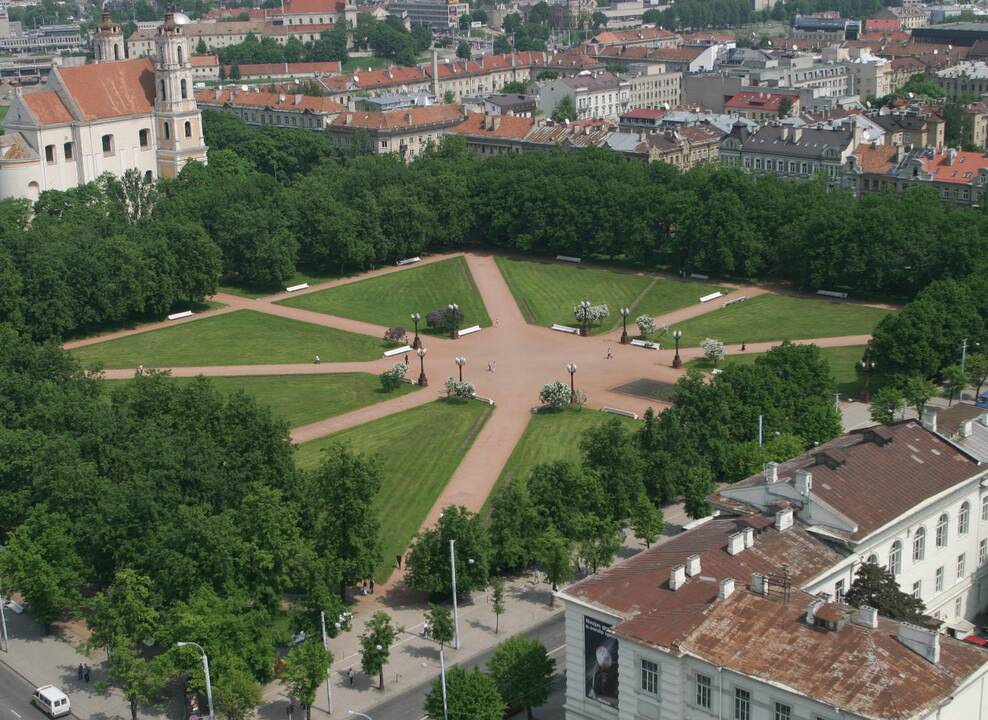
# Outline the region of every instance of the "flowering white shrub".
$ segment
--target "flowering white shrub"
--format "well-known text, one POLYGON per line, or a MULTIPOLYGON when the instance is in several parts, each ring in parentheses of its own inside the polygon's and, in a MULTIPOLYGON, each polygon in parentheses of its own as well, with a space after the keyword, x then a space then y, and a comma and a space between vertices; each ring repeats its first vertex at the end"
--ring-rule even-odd
POLYGON ((560 381, 556 380, 543 386, 539 396, 540 402, 554 408, 558 408, 570 402, 571 398, 571 392, 569 387, 560 381))
POLYGON ((468 399, 473 397, 476 393, 475 384, 468 382, 460 382, 449 376, 445 382, 445 386, 448 397, 452 397, 468 399))
POLYGON ((714 366, 727 355, 723 342, 710 338, 705 338, 700 344, 706 358, 712 362, 714 366))

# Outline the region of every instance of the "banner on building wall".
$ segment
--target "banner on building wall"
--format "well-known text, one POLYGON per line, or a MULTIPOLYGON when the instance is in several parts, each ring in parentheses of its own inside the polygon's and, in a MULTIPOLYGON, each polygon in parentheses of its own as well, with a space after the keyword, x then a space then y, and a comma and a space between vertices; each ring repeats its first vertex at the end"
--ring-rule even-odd
POLYGON ((611 634, 611 625, 602 622, 590 617, 585 616, 584 644, 586 677, 585 691, 587 697, 614 707, 618 706, 618 639, 611 634))

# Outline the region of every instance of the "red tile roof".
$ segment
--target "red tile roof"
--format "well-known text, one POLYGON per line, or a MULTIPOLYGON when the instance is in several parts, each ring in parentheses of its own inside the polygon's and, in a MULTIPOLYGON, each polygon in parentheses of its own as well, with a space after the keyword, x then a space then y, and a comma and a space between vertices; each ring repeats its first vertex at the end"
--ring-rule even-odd
POLYGON ((454 133, 460 135, 466 135, 490 137, 520 139, 524 138, 534 126, 535 122, 533 118, 507 115, 497 116, 487 118, 483 113, 470 113, 466 120, 450 130, 454 133), (485 123, 485 119, 490 121, 485 123))
POLYGON ((602 32, 592 38, 590 42, 601 45, 612 44, 632 43, 637 41, 666 40, 676 38, 675 33, 660 28, 648 27, 642 27, 623 30, 602 32))
POLYGON ((872 147, 866 144, 861 144, 855 153, 858 158, 858 162, 863 172, 871 174, 885 174, 896 167, 897 148, 895 146, 879 145, 872 147))
POLYGON ((701 47, 681 47, 679 48, 658 48, 650 51, 648 57, 654 60, 672 62, 692 62, 708 49, 701 47))
POLYGON ((345 2, 342 0, 285 0, 284 5, 284 14, 308 14, 331 13, 342 13, 345 9, 345 2))
POLYGON ((319 113, 338 113, 346 111, 346 107, 325 97, 305 95, 300 95, 232 90, 204 90, 195 94, 197 102, 206 105, 224 105, 247 107, 268 107, 278 110, 296 110, 301 112, 306 110, 319 113))
POLYGON ((48 125, 66 123, 73 121, 72 114, 55 91, 42 91, 23 95, 22 100, 32 114, 41 125, 48 125))
POLYGON ((661 118, 667 114, 667 110, 648 108, 634 108, 623 113, 619 118, 641 119, 652 120, 661 118))
MULTIPOLYGON (((242 77, 266 77, 274 75, 299 74, 315 74, 319 73, 332 74, 341 72, 342 64, 337 61, 328 61, 324 62, 278 63, 243 64, 238 67, 242 77)), ((228 64, 225 68, 228 75, 232 67, 228 64)))
POLYGON ((416 107, 384 112, 347 112, 342 114, 333 121, 335 127, 351 127, 378 130, 393 130, 423 126, 445 125, 450 126, 460 123, 464 117, 461 105, 442 105, 416 107))
POLYGON ((730 100, 725 103, 725 109, 730 110, 761 110, 773 112, 778 112, 780 108, 782 100, 787 96, 779 93, 748 91, 742 91, 733 96, 730 100))
POLYGON ((93 120, 150 113, 153 108, 155 93, 153 65, 147 57, 110 63, 54 68, 82 115, 82 120, 93 120))
POLYGON ((218 55, 193 55, 190 59, 190 64, 194 67, 211 67, 219 65, 218 55))
POLYGON ((977 180, 982 170, 988 170, 988 158, 983 153, 951 150, 936 152, 931 155, 921 156, 924 171, 933 174, 932 181, 964 184, 971 184, 977 180))

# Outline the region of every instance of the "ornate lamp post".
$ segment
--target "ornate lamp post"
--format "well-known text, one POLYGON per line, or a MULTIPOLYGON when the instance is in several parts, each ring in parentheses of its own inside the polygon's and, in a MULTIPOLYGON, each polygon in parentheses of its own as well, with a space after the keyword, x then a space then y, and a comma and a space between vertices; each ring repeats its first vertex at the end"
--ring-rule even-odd
POLYGON ((630 341, 627 331, 627 319, 630 314, 630 309, 626 307, 623 307, 619 310, 622 317, 623 327, 622 335, 620 340, 621 344, 628 344, 630 341))
POLYGON ((424 358, 427 352, 427 348, 420 347, 416 352, 420 360, 420 374, 418 381, 419 386, 426 387, 428 384, 427 378, 424 371, 424 358))
POLYGON ((459 334, 458 329, 460 323, 459 314, 459 307, 457 303, 453 303, 447 306, 450 313, 452 328, 451 326, 450 337, 452 339, 458 339, 459 334))
POLYGON ((574 377, 577 367, 575 363, 568 363, 566 368, 570 375, 571 383, 571 403, 575 403, 576 399, 574 381, 574 377))
POLYGON ((860 365, 864 373, 864 380, 862 392, 863 398, 863 402, 867 403, 870 402, 870 393, 869 389, 871 372, 877 365, 872 356, 870 349, 866 349, 860 365))
POLYGON ((418 331, 418 325, 421 319, 421 314, 417 313, 412 313, 410 317, 414 324, 415 330, 415 335, 413 343, 412 348, 417 350, 422 346, 418 331))
POLYGON ((466 362, 466 358, 461 356, 457 356, 454 361, 458 367, 459 371, 459 381, 463 383, 463 367, 466 362))
POLYGON ((584 300, 579 303, 578 307, 579 311, 578 315, 581 322, 580 336, 589 336, 589 316, 590 304, 588 300, 584 300))
POLYGON ((675 356, 673 362, 672 367, 677 369, 681 367, 682 363, 679 351, 680 339, 682 335, 682 331, 678 329, 672 332, 672 334, 675 341, 675 356))

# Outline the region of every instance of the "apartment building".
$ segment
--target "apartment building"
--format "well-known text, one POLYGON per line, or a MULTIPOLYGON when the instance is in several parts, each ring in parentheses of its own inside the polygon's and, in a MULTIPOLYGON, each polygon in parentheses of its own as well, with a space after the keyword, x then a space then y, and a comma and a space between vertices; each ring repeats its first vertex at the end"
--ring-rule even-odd
POLYGON ((982 61, 966 61, 936 72, 936 81, 945 91, 949 99, 955 99, 963 97, 979 97, 988 91, 988 62, 982 61))
POLYGON ((832 185, 839 186, 842 182, 844 165, 859 143, 860 129, 821 129, 776 125, 764 126, 752 134, 744 124, 738 122, 721 143, 720 156, 722 162, 759 174, 771 173, 788 179, 808 179, 820 173, 824 174, 832 185))
POLYGON ((627 109, 631 100, 631 83, 607 71, 566 78, 561 78, 543 85, 539 93, 539 102, 542 113, 549 118, 565 96, 570 98, 576 110, 578 119, 611 118, 615 119, 627 109))
POLYGON ((344 106, 325 97, 269 92, 254 90, 243 91, 235 88, 223 89, 216 88, 195 93, 199 108, 211 109, 235 115, 248 124, 253 125, 299 128, 318 131, 323 130, 341 113, 347 111, 344 106))
POLYGON ((636 108, 663 108, 667 109, 679 106, 682 100, 682 72, 667 72, 664 66, 652 64, 646 65, 634 65, 629 68, 629 72, 621 74, 623 78, 628 81, 630 93, 629 107, 636 108))
POLYGON ((368 145, 365 149, 376 154, 397 153, 405 162, 410 162, 428 147, 439 143, 441 137, 464 120, 462 108, 458 105, 437 105, 426 107, 414 107, 388 112, 342 112, 328 127, 333 145, 342 148, 352 147, 362 136, 367 139, 368 145))

